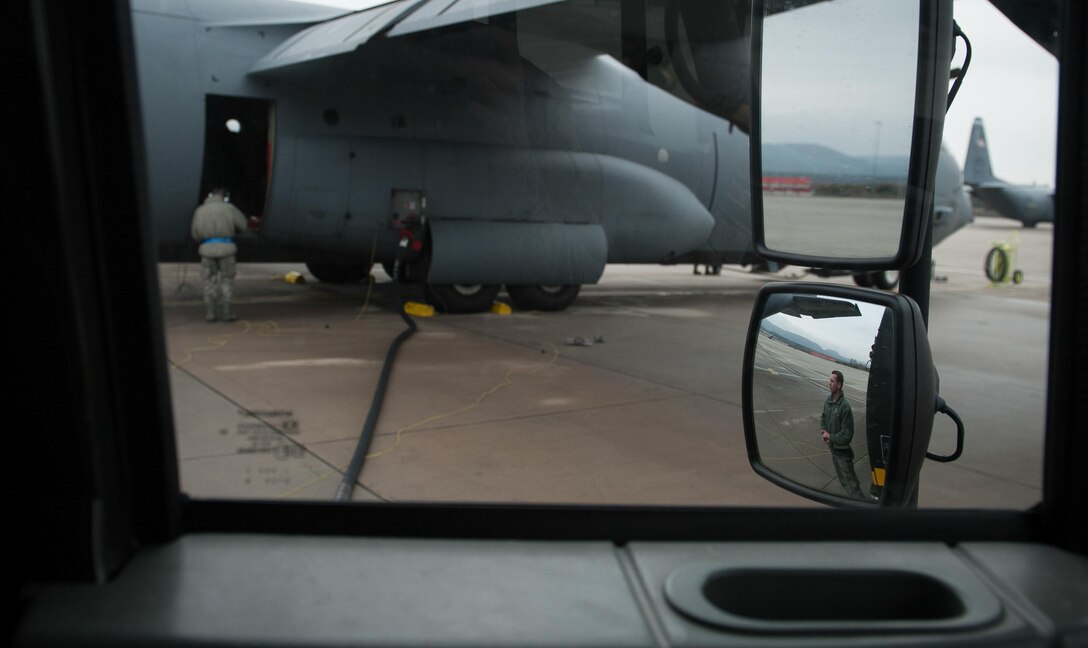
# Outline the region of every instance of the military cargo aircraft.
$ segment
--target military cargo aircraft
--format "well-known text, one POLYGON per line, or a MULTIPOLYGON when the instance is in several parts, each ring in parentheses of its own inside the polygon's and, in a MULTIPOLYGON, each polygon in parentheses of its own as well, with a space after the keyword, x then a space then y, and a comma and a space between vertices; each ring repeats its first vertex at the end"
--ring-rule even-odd
POLYGON ((503 283, 516 306, 559 311, 575 300, 581 284, 597 282, 607 263, 752 262, 746 121, 748 78, 747 3, 722 3, 713 28, 683 22, 691 2, 647 2, 644 10, 620 12, 618 3, 490 1, 485 8, 402 0, 351 13, 282 0, 259 4, 135 0, 132 11, 153 220, 157 227, 160 262, 196 259, 187 228, 194 206, 213 185, 226 185, 257 231, 240 241, 242 261, 302 261, 322 281, 359 281, 377 261, 391 273, 401 238, 413 239, 401 278, 421 281, 434 305, 448 313, 487 310, 503 283))
POLYGON ((1054 210, 1053 189, 1031 186, 1010 184, 994 176, 992 170, 983 122, 980 117, 974 120, 966 156, 964 178, 972 193, 982 204, 1004 217, 1020 221, 1026 227, 1034 227, 1041 222, 1054 223, 1054 210))

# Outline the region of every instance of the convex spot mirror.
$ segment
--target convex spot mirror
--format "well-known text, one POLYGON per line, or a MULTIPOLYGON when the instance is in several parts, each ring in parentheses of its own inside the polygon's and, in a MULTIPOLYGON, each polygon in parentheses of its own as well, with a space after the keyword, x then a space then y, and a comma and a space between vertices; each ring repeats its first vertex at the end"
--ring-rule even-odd
POLYGON ((753 14, 753 94, 751 142, 753 230, 755 251, 764 258, 789 264, 848 269, 902 269, 918 260, 932 204, 932 191, 945 112, 952 39, 952 1, 931 0, 823 0, 757 0, 753 14))
POLYGON ((826 284, 782 283, 766 285, 759 294, 748 332, 743 379, 744 425, 749 458, 754 471, 779 486, 814 500, 832 505, 870 507, 905 507, 911 503, 932 430, 937 382, 921 313, 913 300, 903 295, 826 284))

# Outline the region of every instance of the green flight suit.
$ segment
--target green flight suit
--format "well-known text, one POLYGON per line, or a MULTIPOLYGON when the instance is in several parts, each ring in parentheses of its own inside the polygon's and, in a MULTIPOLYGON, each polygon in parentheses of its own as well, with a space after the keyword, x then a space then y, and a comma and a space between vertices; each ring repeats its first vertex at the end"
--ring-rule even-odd
POLYGON ((844 450, 850 448, 854 432, 852 409, 844 394, 840 393, 838 400, 832 401, 830 394, 825 401, 821 418, 821 429, 829 432, 829 444, 833 449, 844 450))

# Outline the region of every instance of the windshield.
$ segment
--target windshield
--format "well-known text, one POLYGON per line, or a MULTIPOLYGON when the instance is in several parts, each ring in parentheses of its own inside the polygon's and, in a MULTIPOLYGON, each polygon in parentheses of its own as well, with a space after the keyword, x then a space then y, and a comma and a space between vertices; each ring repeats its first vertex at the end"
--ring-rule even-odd
MULTIPOLYGON (((767 506, 813 505, 763 480, 749 467, 740 412, 743 352, 755 295, 766 282, 798 279, 893 288, 895 276, 768 265, 753 254, 749 163, 751 15, 748 2, 586 0, 472 3, 420 7, 406 17, 404 0, 354 11, 297 3, 133 3, 133 25, 182 490, 199 498, 333 499, 355 466, 346 497, 355 501, 767 506)), ((921 475, 920 507, 1029 508, 1041 499, 1052 226, 1008 219, 999 200, 965 184, 963 172, 975 117, 985 117, 994 173, 1044 205, 1054 156, 1031 146, 1055 141, 1056 62, 985 3, 956 2, 957 20, 976 45, 970 73, 946 120, 943 164, 957 179, 938 188, 929 336, 943 396, 967 424, 966 450, 955 464, 926 463, 921 475), (1006 95, 1012 73, 1045 85, 1026 104, 1006 95)), ((780 208, 864 192, 876 212, 890 199, 854 183, 830 182, 795 165, 764 160, 764 189, 780 208)), ((863 145, 827 151, 865 170, 902 167, 903 147, 880 146, 881 121, 869 119, 863 145)), ((796 425, 810 425, 817 449, 825 391, 814 395, 796 425)), ((948 455, 955 436, 951 422, 938 417, 931 450, 948 455)), ((806 123, 791 123, 780 132, 805 133, 806 123)))

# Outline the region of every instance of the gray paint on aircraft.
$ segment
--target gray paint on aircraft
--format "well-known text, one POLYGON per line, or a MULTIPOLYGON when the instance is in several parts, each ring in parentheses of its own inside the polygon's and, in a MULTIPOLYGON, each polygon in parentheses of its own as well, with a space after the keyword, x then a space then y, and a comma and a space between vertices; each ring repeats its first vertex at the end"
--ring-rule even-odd
POLYGON ((971 188, 972 194, 985 205, 1004 217, 1019 221, 1029 228, 1041 222, 1054 222, 1053 190, 1048 188, 1008 184, 994 175, 989 156, 989 150, 982 119, 975 118, 968 146, 965 164, 965 181, 971 188))

